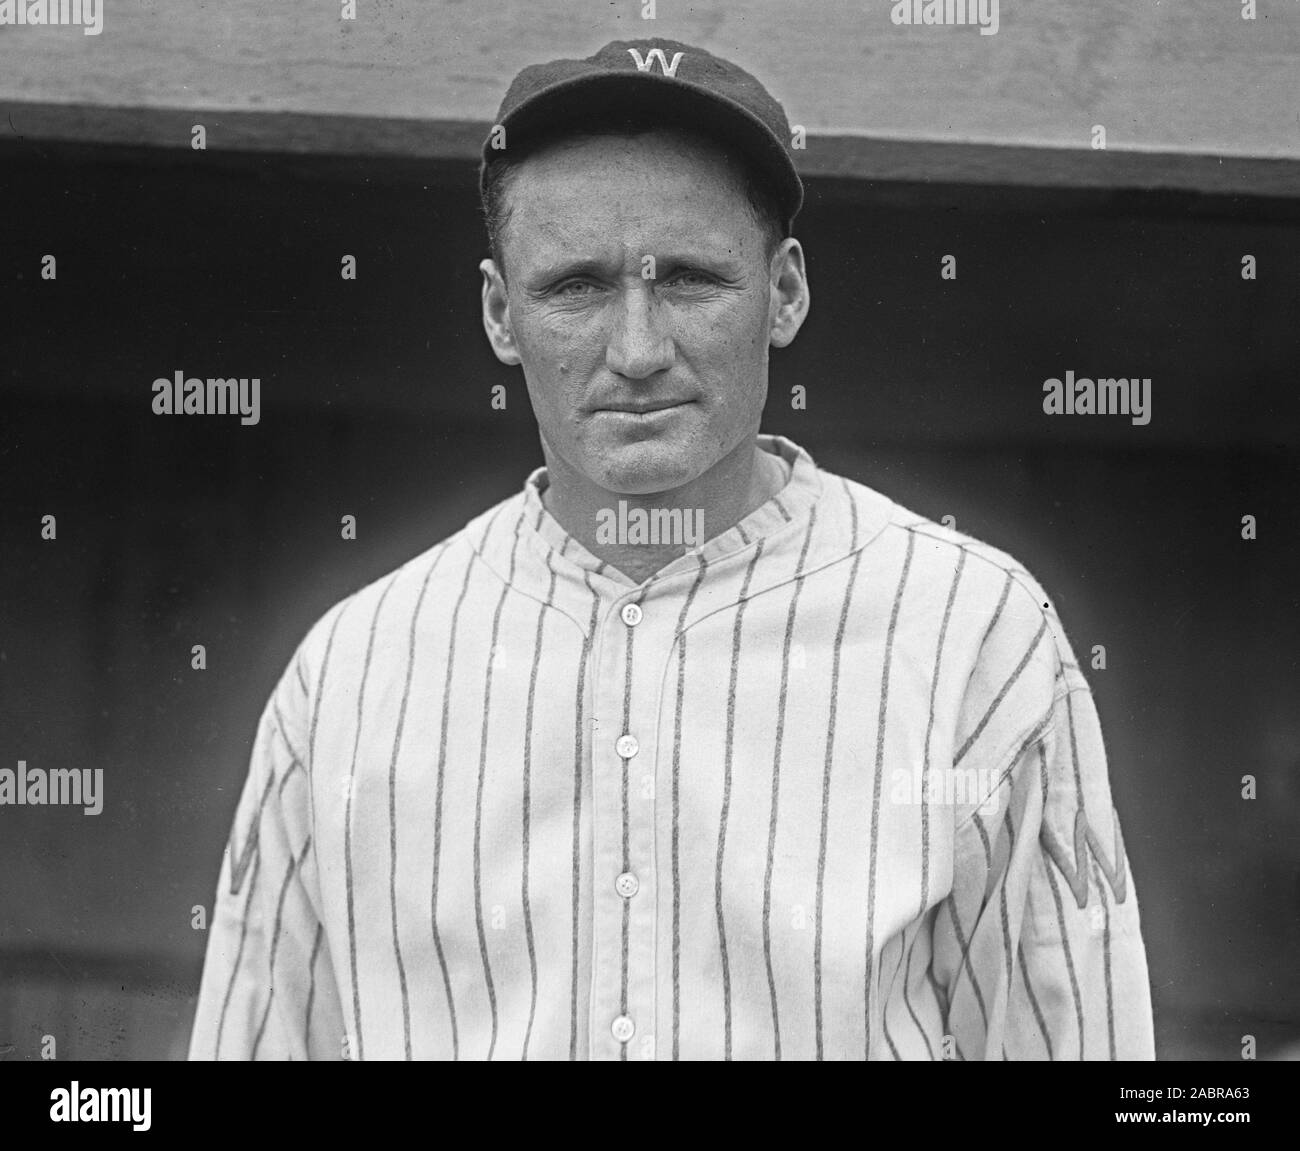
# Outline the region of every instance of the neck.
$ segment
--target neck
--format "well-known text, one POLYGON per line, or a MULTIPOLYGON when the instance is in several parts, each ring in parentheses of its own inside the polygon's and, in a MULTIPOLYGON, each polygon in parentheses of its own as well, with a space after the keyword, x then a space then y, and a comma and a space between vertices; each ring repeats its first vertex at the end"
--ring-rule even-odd
POLYGON ((758 448, 750 437, 698 478, 679 488, 659 493, 622 494, 601 489, 543 446, 549 484, 542 493, 542 504, 567 532, 595 556, 640 585, 688 551, 727 531, 777 493, 785 483, 784 469, 771 454, 758 448), (687 534, 661 530, 669 526, 683 525, 687 534), (695 536, 688 535, 692 527, 698 530, 695 536))

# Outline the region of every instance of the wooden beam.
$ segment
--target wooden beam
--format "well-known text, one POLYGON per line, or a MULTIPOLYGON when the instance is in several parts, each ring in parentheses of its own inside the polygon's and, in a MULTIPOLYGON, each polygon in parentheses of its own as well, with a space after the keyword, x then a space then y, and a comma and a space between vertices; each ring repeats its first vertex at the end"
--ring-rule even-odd
MULTIPOLYGON (((1249 196, 1300 197, 1300 159, 1128 150, 1016 146, 919 139, 887 139, 840 134, 808 137, 807 148, 793 152, 802 175, 868 181, 1083 189, 1166 189, 1249 196)), ((419 160, 477 161, 480 145, 491 127, 487 122, 407 119, 304 113, 47 104, 0 101, 0 141, 14 146, 67 142, 190 150, 192 126, 203 124, 209 151, 351 156, 419 160)))
POLYGON ((190 150, 193 126, 204 125, 207 149, 214 152, 282 152, 292 154, 345 155, 423 159, 474 159, 491 126, 485 123, 267 111, 104 106, 93 104, 39 104, 0 100, 0 140, 37 143, 48 141, 156 147, 190 150))
POLYGON ((328 117, 331 130, 345 131, 348 117, 474 125, 493 117, 511 77, 528 62, 589 55, 607 41, 667 36, 731 58, 758 76, 809 135, 1069 149, 1088 148, 1093 125, 1105 125, 1112 150, 1300 159, 1296 106, 1300 29, 1295 0, 1259 0, 1249 21, 1235 0, 1001 0, 998 33, 982 36, 977 28, 895 24, 895 0, 749 0, 735 5, 659 0, 653 20, 646 1, 493 0, 489 3, 356 1, 356 19, 343 19, 339 0, 268 5, 264 0, 142 0, 105 4, 103 34, 88 37, 75 27, 0 28, 0 100, 161 110, 194 108, 328 117))

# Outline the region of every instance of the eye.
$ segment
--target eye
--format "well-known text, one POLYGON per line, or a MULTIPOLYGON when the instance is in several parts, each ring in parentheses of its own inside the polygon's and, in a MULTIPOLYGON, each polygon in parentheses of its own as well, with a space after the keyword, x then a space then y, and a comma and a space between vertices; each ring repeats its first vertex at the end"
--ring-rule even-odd
POLYGON ((570 280, 557 285, 553 290, 553 294, 560 297, 573 298, 580 298, 594 290, 594 285, 587 281, 581 280, 570 280))
POLYGON ((700 287, 710 285, 713 281, 712 277, 705 273, 696 269, 682 269, 670 275, 664 282, 668 284, 675 284, 685 287, 700 287))

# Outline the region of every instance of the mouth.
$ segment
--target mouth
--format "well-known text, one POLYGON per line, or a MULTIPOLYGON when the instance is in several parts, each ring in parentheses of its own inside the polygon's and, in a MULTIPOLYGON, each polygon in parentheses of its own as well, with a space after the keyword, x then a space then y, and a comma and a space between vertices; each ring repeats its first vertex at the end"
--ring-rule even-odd
POLYGON ((648 416, 678 408, 694 402, 690 400, 659 400, 640 403, 612 404, 603 406, 593 409, 596 414, 607 413, 641 417, 648 416))

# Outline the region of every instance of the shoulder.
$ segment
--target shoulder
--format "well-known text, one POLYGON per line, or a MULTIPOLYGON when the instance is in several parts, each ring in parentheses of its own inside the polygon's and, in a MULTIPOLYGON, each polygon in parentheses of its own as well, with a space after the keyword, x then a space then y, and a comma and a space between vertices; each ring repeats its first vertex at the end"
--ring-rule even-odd
POLYGON ((1054 601, 1040 581, 1011 553, 895 504, 880 540, 910 556, 911 578, 933 585, 927 597, 920 586, 913 589, 928 617, 918 630, 927 637, 940 633, 935 645, 945 650, 934 662, 936 677, 946 667, 959 701, 953 744, 953 763, 996 771, 1018 760, 1020 748, 1048 733, 1055 721, 1058 702, 1077 688, 1087 689, 1054 601))
POLYGON ((440 603, 457 594, 476 558, 482 558, 485 543, 500 522, 515 522, 523 505, 523 493, 516 493, 474 517, 456 532, 429 547, 395 569, 374 580, 332 605, 308 630, 295 655, 295 661, 312 684, 326 664, 342 656, 348 660, 365 657, 367 649, 374 647, 376 635, 388 633, 395 627, 408 625, 425 603, 440 603))
POLYGON ((896 572, 904 588, 904 598, 926 614, 945 612, 960 619, 962 633, 971 634, 979 646, 974 658, 992 667, 994 676, 1026 659, 1047 676, 1051 688, 1063 673, 1077 670, 1070 644, 1053 599, 1040 581, 1018 558, 997 546, 915 512, 861 483, 829 474, 826 481, 838 486, 856 509, 858 522, 875 521, 877 529, 872 537, 859 542, 867 551, 878 550, 883 559, 877 567, 896 572))

